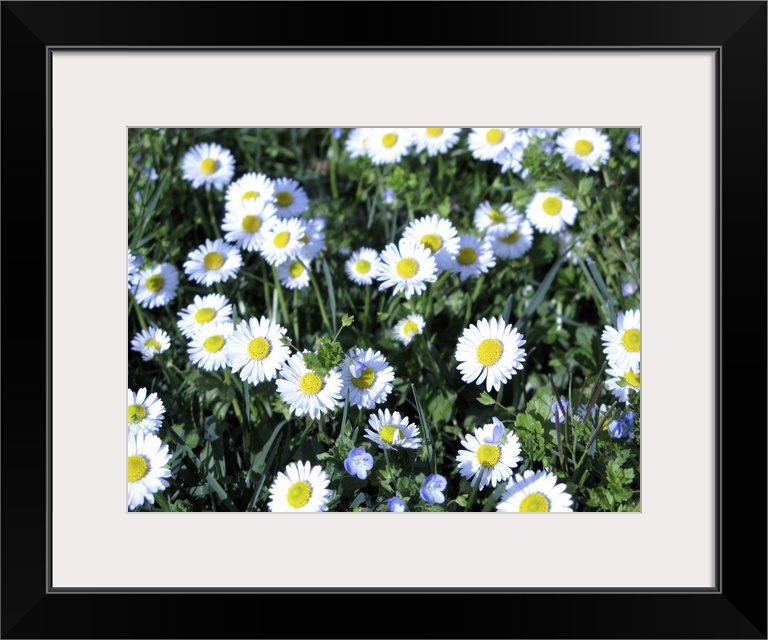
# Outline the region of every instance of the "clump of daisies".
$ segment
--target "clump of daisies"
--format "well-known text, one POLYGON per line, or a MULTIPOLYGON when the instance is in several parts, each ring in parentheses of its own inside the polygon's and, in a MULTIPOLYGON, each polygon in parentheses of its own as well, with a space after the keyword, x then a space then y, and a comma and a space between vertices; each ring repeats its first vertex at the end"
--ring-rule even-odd
POLYGON ((607 361, 607 372, 610 377, 605 386, 616 398, 625 403, 631 402, 640 389, 640 358, 641 348, 640 325, 640 309, 630 309, 625 312, 618 313, 616 326, 605 325, 601 337, 603 348, 607 361))

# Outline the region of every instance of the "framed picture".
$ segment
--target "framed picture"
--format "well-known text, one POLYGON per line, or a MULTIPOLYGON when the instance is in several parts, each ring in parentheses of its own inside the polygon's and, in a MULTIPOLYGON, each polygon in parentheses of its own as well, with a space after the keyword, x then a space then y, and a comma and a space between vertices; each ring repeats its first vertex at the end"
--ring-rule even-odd
MULTIPOLYGON (((118 637, 138 631, 110 622, 133 606, 160 636, 231 637, 241 634, 238 611, 296 602, 307 615, 268 635, 316 638, 334 595, 345 598, 342 620, 398 611, 418 611, 418 630, 386 623, 377 634, 473 637, 478 631, 467 604, 511 611, 510 619, 483 627, 483 636, 766 638, 765 580, 742 582, 733 570, 746 565, 764 573, 765 518, 751 516, 746 496, 764 470, 765 430, 725 428, 739 397, 724 372, 744 371, 735 340, 723 330, 723 310, 737 308, 734 289, 722 285, 732 263, 764 275, 748 258, 765 255, 765 155, 766 131, 766 2, 453 4, 443 28, 424 32, 391 15, 393 4, 367 3, 344 15, 369 25, 386 16, 399 25, 390 36, 339 37, 340 17, 323 4, 302 5, 290 30, 252 34, 252 24, 282 24, 289 4, 220 2, 202 21, 199 3, 2 3, 3 14, 6 156, 24 159, 5 163, 6 195, 46 175, 45 204, 39 187, 24 190, 47 215, 44 269, 46 326, 31 324, 46 335, 45 404, 31 397, 41 371, 23 356, 5 381, 18 417, 3 430, 3 574, 9 588, 3 597, 3 637, 118 637), (128 174, 152 167, 131 161, 131 132, 213 130, 342 129, 339 145, 356 127, 418 127, 435 123, 460 127, 590 128, 639 132, 641 270, 644 329, 642 508, 618 514, 596 509, 547 517, 453 511, 379 515, 375 509, 322 515, 227 512, 201 508, 183 514, 125 507, 124 433, 111 424, 124 409, 124 383, 138 352, 131 354, 126 291, 111 285, 126 276, 125 251, 131 229, 128 174), (511 26, 480 43, 473 33, 451 25, 478 23, 511 26), (746 234, 724 213, 741 205, 757 212, 746 234), (200 598, 229 612, 204 615, 200 598), (445 616, 447 602, 464 605, 461 615, 445 616), (567 29, 520 27, 551 23, 567 29), (92 617, 95 606, 109 615, 92 617)), ((186 204, 212 202, 211 231, 224 202, 198 186, 186 204)), ((23 279, 9 278, 6 300, 33 301, 23 279)), ((6 207, 5 224, 26 219, 6 207)))

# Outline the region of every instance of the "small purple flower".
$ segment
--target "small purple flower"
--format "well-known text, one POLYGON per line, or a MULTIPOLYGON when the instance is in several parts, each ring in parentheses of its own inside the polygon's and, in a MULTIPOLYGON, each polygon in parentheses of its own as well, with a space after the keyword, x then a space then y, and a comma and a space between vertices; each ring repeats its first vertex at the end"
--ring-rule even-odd
POLYGON ((622 283, 621 287, 622 295, 626 297, 634 294, 637 290, 637 286, 629 280, 627 280, 622 283))
POLYGON ((406 505, 404 501, 397 497, 392 497, 388 502, 388 512, 402 512, 406 511, 406 505))
POLYGON ((344 466, 347 472, 351 475, 355 475, 361 480, 366 480, 369 471, 373 468, 374 463, 372 455, 361 448, 355 448, 349 452, 347 459, 344 462, 344 466))
POLYGON ((554 424, 557 420, 562 425, 565 421, 565 417, 568 410, 569 404, 567 400, 561 398, 560 402, 555 401, 551 406, 551 410, 553 411, 553 415, 550 420, 554 424), (564 408, 565 414, 563 411, 564 408))
POLYGON ((150 168, 144 167, 146 168, 141 168, 141 172, 147 174, 149 181, 155 181, 159 178, 159 174, 157 172, 153 167, 148 167, 150 168))
POLYGON ((617 439, 627 437, 633 440, 634 436, 634 431, 633 427, 635 418, 633 411, 629 411, 620 419, 611 421, 607 427, 613 438, 617 439))
POLYGON ((640 153, 640 138, 638 134, 634 132, 627 134, 626 140, 626 144, 628 149, 632 152, 636 154, 640 153))
POLYGON ((430 474, 425 480, 420 490, 420 495, 423 500, 428 503, 435 503, 440 504, 445 501, 445 497, 443 493, 447 486, 447 482, 446 478, 438 474, 430 474))
POLYGON ((389 205, 393 204, 394 198, 394 191, 391 189, 386 189, 383 196, 384 202, 389 205))
POLYGON ((484 443, 496 446, 501 446, 502 437, 504 432, 504 426, 502 422, 497 418, 493 417, 492 421, 494 428, 492 437, 488 438, 484 438, 484 443))
POLYGON ((332 134, 335 139, 338 140, 341 138, 342 133, 342 129, 340 128, 332 128, 331 131, 332 134))

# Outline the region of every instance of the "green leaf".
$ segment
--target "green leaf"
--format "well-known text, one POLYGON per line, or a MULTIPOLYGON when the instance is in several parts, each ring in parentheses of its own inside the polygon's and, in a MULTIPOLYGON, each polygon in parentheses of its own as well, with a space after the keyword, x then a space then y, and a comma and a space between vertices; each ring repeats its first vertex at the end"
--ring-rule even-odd
POLYGON ((496 401, 488 392, 484 391, 478 396, 478 401, 482 404, 486 406, 495 405, 496 401))
POLYGON ((342 325, 343 327, 347 327, 352 325, 354 321, 354 316, 351 316, 347 314, 344 314, 341 319, 342 325))

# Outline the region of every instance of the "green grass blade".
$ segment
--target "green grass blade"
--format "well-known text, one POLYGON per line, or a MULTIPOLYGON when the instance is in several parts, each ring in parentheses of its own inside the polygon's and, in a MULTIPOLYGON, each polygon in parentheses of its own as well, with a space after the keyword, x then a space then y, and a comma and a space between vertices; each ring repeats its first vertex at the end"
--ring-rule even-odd
POLYGON ((329 298, 329 303, 333 333, 336 335, 337 331, 336 306, 336 302, 334 288, 331 274, 327 265, 327 261, 323 259, 322 266, 324 275, 326 282, 329 298))
POLYGON ((588 260, 587 265, 592 276, 605 302, 608 313, 608 319, 611 325, 616 326, 617 316, 613 299, 598 268, 597 264, 593 260, 588 260))
POLYGON ((424 412, 416 391, 415 385, 411 384, 415 402, 425 440, 426 441, 430 451, 430 465, 433 473, 437 473, 437 469, 435 455, 434 446, 424 412))

